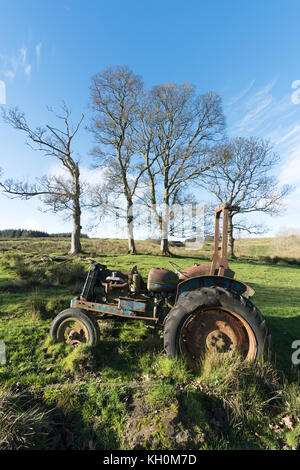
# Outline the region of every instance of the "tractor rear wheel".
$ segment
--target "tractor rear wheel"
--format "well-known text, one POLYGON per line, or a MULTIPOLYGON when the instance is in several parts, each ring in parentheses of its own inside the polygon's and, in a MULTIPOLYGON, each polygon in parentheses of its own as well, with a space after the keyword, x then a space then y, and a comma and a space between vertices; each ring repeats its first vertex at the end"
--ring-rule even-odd
POLYGON ((189 292, 178 300, 175 306, 170 310, 164 326, 164 344, 168 357, 173 358, 177 355, 181 355, 190 369, 195 370, 199 369, 201 362, 207 351, 215 351, 220 354, 230 351, 238 351, 247 360, 254 360, 263 354, 270 344, 270 334, 265 320, 260 312, 249 300, 242 296, 228 291, 219 287, 208 287, 199 289, 189 292))
POLYGON ((73 346, 78 346, 84 344, 96 345, 99 339, 100 333, 97 321, 91 313, 77 308, 68 308, 57 315, 53 321, 50 330, 50 336, 57 341, 72 345, 73 346))

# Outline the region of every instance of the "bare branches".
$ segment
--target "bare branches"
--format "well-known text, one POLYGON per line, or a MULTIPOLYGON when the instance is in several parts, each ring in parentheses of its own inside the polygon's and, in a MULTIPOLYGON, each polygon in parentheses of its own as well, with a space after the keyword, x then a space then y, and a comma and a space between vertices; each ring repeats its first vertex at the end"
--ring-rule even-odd
MULTIPOLYGON (((68 177, 58 176, 44 176, 36 180, 36 183, 29 183, 25 181, 16 181, 12 179, 8 179, 0 184, 2 191, 10 197, 18 197, 22 199, 28 199, 32 197, 38 196, 42 197, 43 202, 55 212, 66 211, 71 212, 73 220, 73 231, 71 245, 71 252, 74 253, 80 251, 80 216, 81 212, 80 205, 80 200, 82 193, 78 160, 72 156, 72 142, 80 127, 84 118, 83 114, 74 127, 71 123, 70 118, 71 112, 67 106, 62 104, 62 115, 56 115, 56 118, 64 122, 62 130, 49 124, 44 127, 39 127, 33 128, 29 126, 24 113, 19 111, 18 108, 11 108, 7 111, 2 112, 3 120, 14 128, 25 133, 27 140, 27 144, 34 150, 40 151, 44 156, 54 158, 60 161, 67 172, 68 177)), ((49 111, 53 112, 51 108, 49 111)))
POLYGON ((12 198, 20 198, 26 200, 32 197, 37 196, 48 194, 48 191, 43 191, 38 184, 30 184, 25 181, 16 181, 12 179, 8 179, 3 182, 0 182, 0 186, 2 189, 2 191, 12 198))
MULTIPOLYGON (((161 202, 166 205, 175 204, 189 186, 198 179, 200 174, 211 167, 215 162, 213 156, 207 152, 211 142, 221 137, 224 127, 224 120, 220 98, 216 93, 210 92, 203 95, 197 96, 194 87, 190 84, 179 85, 170 83, 152 88, 148 96, 147 112, 139 133, 139 140, 142 144, 139 149, 144 156, 146 166, 150 160, 152 165, 148 166, 147 173, 149 189, 149 201, 152 207, 161 202)), ((163 219, 162 215, 156 213, 155 217, 162 229, 163 219)), ((167 245, 167 233, 162 236, 165 240, 162 244, 167 245)), ((165 247, 162 251, 169 251, 165 247)))
MULTIPOLYGON (((93 134, 97 145, 93 152, 97 159, 99 166, 106 166, 110 169, 107 173, 109 192, 114 200, 116 193, 120 194, 120 187, 125 198, 127 207, 127 224, 129 247, 129 252, 135 253, 135 248, 132 227, 133 218, 132 213, 133 198, 140 180, 146 169, 135 157, 135 148, 133 141, 132 130, 137 119, 138 106, 143 84, 140 78, 134 74, 127 66, 118 66, 104 70, 92 78, 91 93, 91 107, 95 113, 90 126, 90 130, 93 134)), ((109 206, 114 207, 114 203, 109 206)))
POLYGON ((234 241, 232 229, 258 234, 263 233, 264 227, 253 224, 239 218, 237 222, 232 220, 237 214, 246 214, 260 212, 272 215, 278 215, 282 210, 285 197, 292 191, 292 187, 287 185, 280 187, 276 178, 272 173, 279 160, 279 156, 273 152, 269 142, 256 137, 246 138, 240 138, 215 146, 211 151, 219 160, 219 164, 206 171, 199 183, 203 187, 213 194, 219 202, 226 203, 231 207, 238 206, 238 210, 234 209, 230 211, 229 243, 233 257, 234 255, 233 249, 234 241))
POLYGON ((3 110, 2 113, 3 120, 14 128, 26 133, 27 143, 33 150, 39 150, 46 156, 54 157, 61 161, 64 165, 64 166, 70 170, 74 167, 75 163, 71 155, 71 144, 72 140, 78 131, 81 124, 84 118, 83 114, 73 130, 70 129, 69 120, 70 112, 66 105, 62 105, 63 115, 55 117, 64 120, 65 130, 63 131, 49 125, 42 127, 31 128, 28 124, 24 113, 19 111, 18 108, 11 108, 7 111, 3 110))
POLYGON ((237 138, 229 142, 216 147, 211 151, 217 155, 220 163, 204 173, 204 177, 200 184, 215 195, 220 202, 226 202, 231 206, 239 206, 239 213, 245 213, 260 211, 270 214, 278 214, 282 208, 284 198, 293 189, 289 186, 279 187, 276 177, 272 175, 272 171, 279 161, 278 155, 272 152, 272 148, 269 142, 259 138, 253 137, 248 139, 244 138, 237 138))
MULTIPOLYGON (((97 145, 93 152, 100 165, 108 167, 108 186, 111 194, 120 195, 120 186, 129 210, 132 206, 134 198, 142 200, 152 207, 157 205, 175 203, 189 183, 196 180, 201 173, 211 167, 215 161, 207 151, 211 144, 222 135, 224 127, 224 118, 219 95, 212 92, 197 96, 193 85, 185 83, 181 85, 170 83, 154 87, 150 91, 144 90, 140 78, 124 65, 108 69, 92 78, 91 91, 91 106, 95 113, 90 128, 94 135, 97 145)), ((155 213, 155 218, 162 228, 162 214, 155 213)))

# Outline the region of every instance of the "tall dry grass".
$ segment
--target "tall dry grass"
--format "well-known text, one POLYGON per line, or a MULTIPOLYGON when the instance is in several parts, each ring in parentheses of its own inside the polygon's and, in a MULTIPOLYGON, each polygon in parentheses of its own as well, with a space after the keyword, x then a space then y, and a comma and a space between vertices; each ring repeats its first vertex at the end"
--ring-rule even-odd
POLYGON ((15 393, 9 390, 0 393, 0 450, 14 450, 38 448, 44 439, 47 439, 49 428, 48 414, 38 406, 31 403, 31 400, 23 393, 15 393))

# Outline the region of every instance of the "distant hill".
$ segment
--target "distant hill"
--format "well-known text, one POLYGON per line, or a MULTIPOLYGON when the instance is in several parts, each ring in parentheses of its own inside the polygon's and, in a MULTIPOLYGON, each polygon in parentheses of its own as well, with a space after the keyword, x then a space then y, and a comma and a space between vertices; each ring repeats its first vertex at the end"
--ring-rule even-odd
MULTIPOLYGON (((46 232, 34 230, 22 229, 6 229, 4 230, 0 230, 0 239, 4 239, 27 238, 46 238, 50 237, 69 238, 71 237, 71 233, 58 233, 50 234, 46 232)), ((81 237, 84 238, 88 238, 88 235, 82 233, 81 237)))

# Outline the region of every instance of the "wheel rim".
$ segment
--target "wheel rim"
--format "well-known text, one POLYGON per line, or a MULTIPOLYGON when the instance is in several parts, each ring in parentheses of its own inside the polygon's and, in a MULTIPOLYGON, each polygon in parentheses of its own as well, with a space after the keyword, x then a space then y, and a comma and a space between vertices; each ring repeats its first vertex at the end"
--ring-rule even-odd
POLYGON ((257 342, 253 331, 245 320, 235 313, 222 308, 215 308, 211 309, 206 309, 195 312, 186 319, 181 329, 179 340, 179 344, 180 352, 190 368, 195 369, 199 368, 200 362, 204 357, 207 351, 214 351, 221 354, 232 351, 238 351, 247 360, 254 360, 257 354, 257 342))
POLYGON ((62 342, 64 342, 73 346, 77 346, 83 344, 89 343, 89 334, 86 325, 81 321, 79 319, 70 317, 62 321, 59 326, 57 332, 57 339, 62 342))

